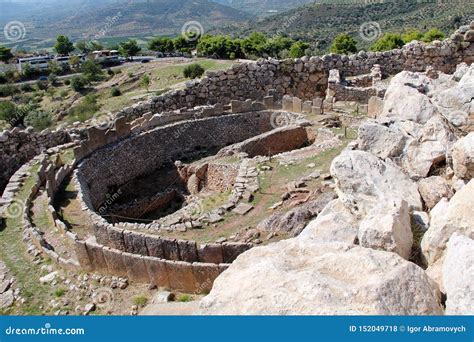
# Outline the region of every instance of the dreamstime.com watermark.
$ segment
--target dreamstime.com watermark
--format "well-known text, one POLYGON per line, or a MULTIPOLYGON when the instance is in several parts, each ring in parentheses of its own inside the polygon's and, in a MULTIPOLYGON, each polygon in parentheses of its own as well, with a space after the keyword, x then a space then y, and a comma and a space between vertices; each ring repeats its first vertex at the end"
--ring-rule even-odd
POLYGON ((25 38, 26 34, 26 30, 25 26, 22 22, 18 21, 9 21, 4 27, 3 31, 5 39, 12 42, 16 42, 21 40, 25 38))
POLYGON ((85 335, 85 328, 53 328, 50 323, 45 323, 44 327, 34 328, 23 328, 9 327, 5 329, 5 334, 8 336, 13 336, 28 335, 32 336, 39 335, 85 335))

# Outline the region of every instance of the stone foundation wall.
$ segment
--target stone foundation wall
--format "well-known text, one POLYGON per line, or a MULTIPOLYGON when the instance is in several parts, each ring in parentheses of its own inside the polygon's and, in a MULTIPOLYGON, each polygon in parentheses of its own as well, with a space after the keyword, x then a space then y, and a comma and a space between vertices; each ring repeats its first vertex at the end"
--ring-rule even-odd
POLYGON ((89 197, 93 208, 98 208, 103 202, 107 193, 114 187, 119 186, 136 177, 149 174, 167 163, 172 164, 177 160, 185 160, 202 155, 204 151, 217 150, 227 145, 236 143, 273 129, 271 119, 273 112, 269 111, 263 111, 257 113, 253 112, 215 117, 190 121, 186 121, 157 128, 131 136, 126 139, 99 150, 83 161, 78 168, 80 181, 90 189, 89 197))
POLYGON ((0 133, 0 193, 2 193, 9 179, 19 167, 31 159, 51 147, 66 144, 72 140, 68 132, 61 130, 51 132, 47 131, 40 133, 36 133, 31 130, 22 130, 16 128, 0 133))
POLYGON ((273 88, 280 97, 286 94, 298 97, 304 100, 311 100, 316 97, 324 97, 330 69, 338 69, 343 76, 356 76, 370 73, 373 66, 377 64, 381 66, 381 72, 385 75, 393 75, 403 70, 416 71, 424 71, 428 65, 447 73, 454 72, 457 64, 464 62, 470 64, 474 59, 474 46, 472 42, 474 35, 468 26, 464 26, 449 38, 441 42, 435 42, 428 44, 417 42, 413 42, 400 49, 382 52, 362 52, 348 56, 331 54, 327 55, 282 60, 270 59, 236 65, 226 71, 210 72, 200 81, 189 82, 185 89, 173 91, 124 109, 119 113, 131 118, 136 118, 148 112, 156 113, 207 104, 228 103, 232 100, 261 99, 273 88))

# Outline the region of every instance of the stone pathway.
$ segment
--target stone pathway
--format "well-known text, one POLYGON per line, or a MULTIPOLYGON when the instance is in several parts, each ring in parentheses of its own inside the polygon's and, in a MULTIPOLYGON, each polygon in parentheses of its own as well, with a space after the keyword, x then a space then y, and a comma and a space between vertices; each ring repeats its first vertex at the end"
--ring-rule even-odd
POLYGON ((14 280, 13 278, 9 277, 7 268, 5 264, 0 260, 0 309, 4 309, 10 307, 14 302, 14 291, 12 287, 14 280))

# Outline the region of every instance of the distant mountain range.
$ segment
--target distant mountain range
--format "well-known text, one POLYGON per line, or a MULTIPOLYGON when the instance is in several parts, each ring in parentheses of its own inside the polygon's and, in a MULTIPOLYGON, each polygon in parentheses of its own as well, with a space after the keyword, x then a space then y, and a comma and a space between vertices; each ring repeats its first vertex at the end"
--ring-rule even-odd
POLYGON ((0 44, 33 49, 51 47, 57 34, 66 34, 74 40, 99 38, 108 42, 115 42, 131 36, 146 40, 152 36, 161 35, 175 36, 180 33, 184 24, 196 21, 190 25, 202 26, 204 32, 229 34, 235 36, 244 36, 253 31, 265 32, 269 35, 279 34, 310 42, 316 47, 325 51, 335 36, 342 32, 347 32, 359 40, 360 47, 366 47, 371 43, 360 38, 359 31, 363 24, 375 24, 380 33, 406 30, 412 28, 425 29, 436 27, 448 32, 474 18, 474 3, 470 1, 437 2, 433 1, 403 1, 387 0, 382 3, 366 5, 362 2, 338 0, 318 0, 310 3, 310 0, 68 0, 0 0, 0 44), (1 30, 10 21, 21 21, 27 30, 23 40, 11 42, 4 39, 1 30))

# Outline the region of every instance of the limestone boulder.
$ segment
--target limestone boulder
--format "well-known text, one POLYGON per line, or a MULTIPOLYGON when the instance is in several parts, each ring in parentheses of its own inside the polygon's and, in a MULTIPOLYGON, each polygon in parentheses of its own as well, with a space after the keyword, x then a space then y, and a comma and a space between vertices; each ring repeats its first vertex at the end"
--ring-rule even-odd
POLYGON ((357 220, 354 214, 344 204, 340 199, 335 199, 328 204, 322 211, 315 220, 311 221, 301 233, 299 238, 322 242, 326 241, 329 242, 335 241, 344 242, 351 244, 356 241, 358 230, 357 220))
POLYGON ((468 180, 474 177, 474 132, 462 138, 457 141, 454 145, 452 151, 453 168, 455 175, 459 178, 463 179, 468 180))
POLYGON ((411 229, 411 221, 407 202, 401 199, 395 199, 382 202, 373 208, 365 218, 361 221, 358 232, 359 245, 365 247, 397 253, 403 258, 408 260, 411 254, 413 242, 413 235, 411 229))
POLYGON ((427 84, 431 82, 429 78, 422 74, 404 71, 394 76, 389 85, 385 94, 384 101, 384 106, 380 117, 397 118, 403 120, 408 120, 420 123, 425 123, 438 112, 437 108, 426 94, 427 88, 427 84))
POLYGON ((383 159, 396 157, 402 154, 408 137, 405 134, 399 127, 392 125, 390 121, 389 121, 384 124, 372 121, 364 122, 359 128, 358 133, 358 145, 361 150, 369 152, 383 159))
POLYGON ((417 185, 396 165, 389 161, 383 161, 368 152, 362 151, 354 151, 346 150, 333 160, 330 170, 333 177, 336 183, 336 190, 340 198, 345 202, 353 203, 354 209, 362 213, 366 213, 379 203, 388 198, 402 198, 407 202, 410 210, 420 210, 422 206, 421 198, 419 194, 417 185))
POLYGON ((445 251, 447 242, 453 233, 461 234, 474 239, 474 180, 472 180, 455 194, 449 202, 445 199, 441 200, 430 212, 430 227, 423 237, 421 244, 422 253, 428 265, 432 264, 442 257, 445 251))
POLYGON ((418 189, 427 209, 432 209, 443 197, 449 200, 454 194, 452 189, 444 178, 439 176, 434 176, 422 179, 418 183, 418 189))
POLYGON ((407 146, 405 155, 402 162, 403 167, 412 178, 417 178, 426 177, 435 165, 444 161, 450 148, 456 139, 451 129, 444 119, 440 116, 436 115, 429 120, 420 131, 416 139, 412 140, 407 146))
POLYGON ((453 234, 449 240, 447 247, 446 256, 443 265, 443 277, 444 287, 446 291, 447 298, 446 305, 446 315, 474 315, 474 240, 462 235, 453 234))
POLYGON ((254 248, 239 256, 235 262, 217 278, 209 295, 202 300, 200 306, 200 314, 213 315, 373 315, 440 315, 442 311, 439 301, 440 291, 419 266, 407 261, 395 254, 336 242, 315 243, 314 241, 299 238, 286 240, 266 246, 254 248))

